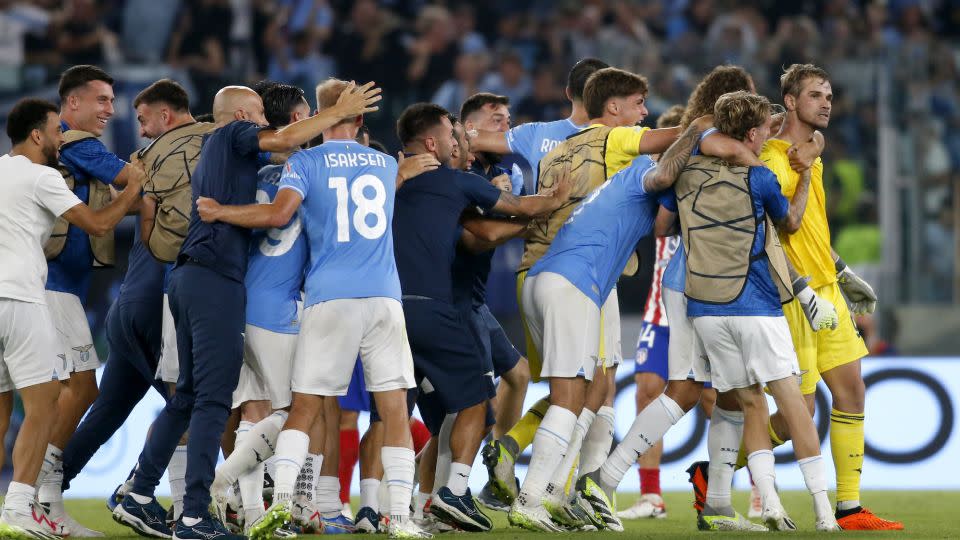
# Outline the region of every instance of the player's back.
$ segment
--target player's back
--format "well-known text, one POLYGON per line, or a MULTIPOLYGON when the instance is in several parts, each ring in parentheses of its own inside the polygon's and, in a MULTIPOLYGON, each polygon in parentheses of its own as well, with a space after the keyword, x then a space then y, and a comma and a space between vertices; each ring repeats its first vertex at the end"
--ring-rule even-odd
POLYGON ((390 156, 363 146, 351 140, 331 140, 319 146, 298 152, 289 158, 281 178, 280 189, 294 189, 304 198, 300 213, 310 252, 310 262, 306 277, 306 306, 333 299, 379 297, 400 298, 400 285, 394 258, 392 223, 396 188, 397 162, 390 156))
MULTIPOLYGON (((303 284, 308 254, 306 239, 302 233, 302 221, 298 210, 285 226, 276 228, 255 230, 251 238, 249 262, 245 282, 247 293, 247 323, 273 331, 293 333, 297 332, 297 304, 303 284)), ((284 167, 280 165, 267 165, 258 172, 257 203, 267 204, 273 201, 278 193, 279 181, 284 167)))
POLYGON ((531 122, 511 128, 506 134, 507 144, 511 151, 523 157, 528 163, 533 173, 533 179, 526 187, 528 193, 535 193, 539 188, 539 183, 537 177, 538 166, 541 159, 565 140, 585 127, 574 124, 570 118, 548 122, 531 122))
POLYGON ((643 178, 655 168, 655 163, 646 156, 640 156, 626 169, 615 175, 587 196, 563 224, 546 253, 531 269, 530 275, 545 271, 558 273, 565 276, 600 306, 616 283, 627 261, 633 253, 638 240, 652 229, 656 196, 648 194, 643 190, 643 178))

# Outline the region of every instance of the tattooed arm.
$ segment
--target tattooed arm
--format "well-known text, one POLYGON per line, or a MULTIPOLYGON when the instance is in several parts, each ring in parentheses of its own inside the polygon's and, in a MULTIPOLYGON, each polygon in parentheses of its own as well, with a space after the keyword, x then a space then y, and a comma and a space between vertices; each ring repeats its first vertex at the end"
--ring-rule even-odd
POLYGON ((693 122, 667 150, 660 158, 652 174, 648 174, 644 179, 644 190, 649 193, 662 191, 672 186, 689 159, 694 147, 705 129, 704 124, 710 124, 703 117, 693 122))

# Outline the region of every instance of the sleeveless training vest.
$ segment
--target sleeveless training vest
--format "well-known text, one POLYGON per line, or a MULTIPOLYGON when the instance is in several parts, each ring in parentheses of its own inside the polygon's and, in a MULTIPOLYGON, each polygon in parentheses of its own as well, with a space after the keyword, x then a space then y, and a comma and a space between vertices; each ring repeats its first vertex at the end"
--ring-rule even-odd
MULTIPOLYGON (((112 267, 115 263, 115 243, 114 230, 101 237, 89 236, 93 257, 93 267, 112 267)), ((50 237, 44 245, 44 254, 47 260, 55 259, 64 249, 67 239, 67 234, 70 224, 65 218, 57 217, 50 237)), ((87 204, 92 210, 96 211, 108 205, 112 199, 110 186, 94 178, 90 178, 88 182, 89 186, 87 204)), ((96 137, 93 133, 79 130, 69 130, 63 133, 64 143, 61 147, 61 151, 71 145, 80 141, 96 137)), ((73 175, 65 165, 61 163, 58 167, 63 176, 67 186, 72 192, 75 187, 76 181, 73 175)))
POLYGON ((692 156, 678 178, 675 187, 683 240, 687 256, 686 283, 685 295, 691 299, 710 304, 728 304, 738 299, 745 286, 751 261, 763 257, 767 259, 771 276, 778 289, 781 304, 791 300, 793 295, 785 254, 779 242, 777 231, 769 216, 765 216, 766 240, 764 251, 752 258, 750 253, 761 223, 754 215, 753 195, 750 187, 748 167, 730 166, 716 158, 704 156, 692 156))
MULTIPOLYGON (((565 167, 569 164, 571 179, 573 184, 568 202, 552 213, 532 220, 528 227, 524 251, 518 271, 526 271, 544 255, 558 232, 578 204, 607 180, 605 155, 607 138, 613 127, 599 126, 585 129, 567 138, 541 159, 538 169, 538 191, 551 188, 562 175, 565 167)), ((635 253, 630 256, 623 275, 633 275, 638 267, 638 260, 635 253)))
POLYGON ((153 256, 163 262, 174 263, 188 229, 192 203, 191 178, 199 158, 203 136, 214 129, 214 123, 191 123, 170 130, 136 153, 144 166, 147 178, 143 188, 145 194, 152 195, 157 201, 154 226, 147 247, 153 256))

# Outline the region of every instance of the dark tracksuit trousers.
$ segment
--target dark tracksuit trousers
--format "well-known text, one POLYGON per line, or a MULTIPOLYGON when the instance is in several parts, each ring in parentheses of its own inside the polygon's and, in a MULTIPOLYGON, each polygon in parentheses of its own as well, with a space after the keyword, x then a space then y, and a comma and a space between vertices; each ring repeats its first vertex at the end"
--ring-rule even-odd
POLYGON ((154 423, 153 431, 142 452, 132 492, 151 497, 181 437, 189 429, 190 434, 187 450, 186 494, 184 500, 184 517, 208 518, 209 492, 214 476, 221 438, 232 403, 232 395, 237 385, 243 357, 243 338, 246 297, 244 283, 228 278, 205 266, 190 261, 177 265, 171 273, 169 291, 171 310, 176 326, 180 374, 175 393, 154 423))
POLYGON ((152 386, 166 399, 168 394, 163 384, 154 378, 161 349, 162 301, 158 294, 156 301, 138 300, 125 301, 122 295, 112 304, 107 316, 106 327, 109 355, 100 381, 99 394, 63 452, 63 491, 69 489, 70 483, 83 469, 100 447, 108 441, 120 428, 152 386))

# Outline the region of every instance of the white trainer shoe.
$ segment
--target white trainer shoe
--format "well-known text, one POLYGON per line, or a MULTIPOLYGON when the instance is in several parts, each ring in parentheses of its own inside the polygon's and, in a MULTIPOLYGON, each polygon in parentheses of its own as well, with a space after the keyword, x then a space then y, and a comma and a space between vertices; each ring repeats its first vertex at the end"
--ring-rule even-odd
POLYGON ((666 518, 667 514, 662 496, 658 494, 648 493, 638 498, 632 506, 622 511, 617 512, 617 517, 628 520, 643 519, 647 518, 662 519, 666 518))

